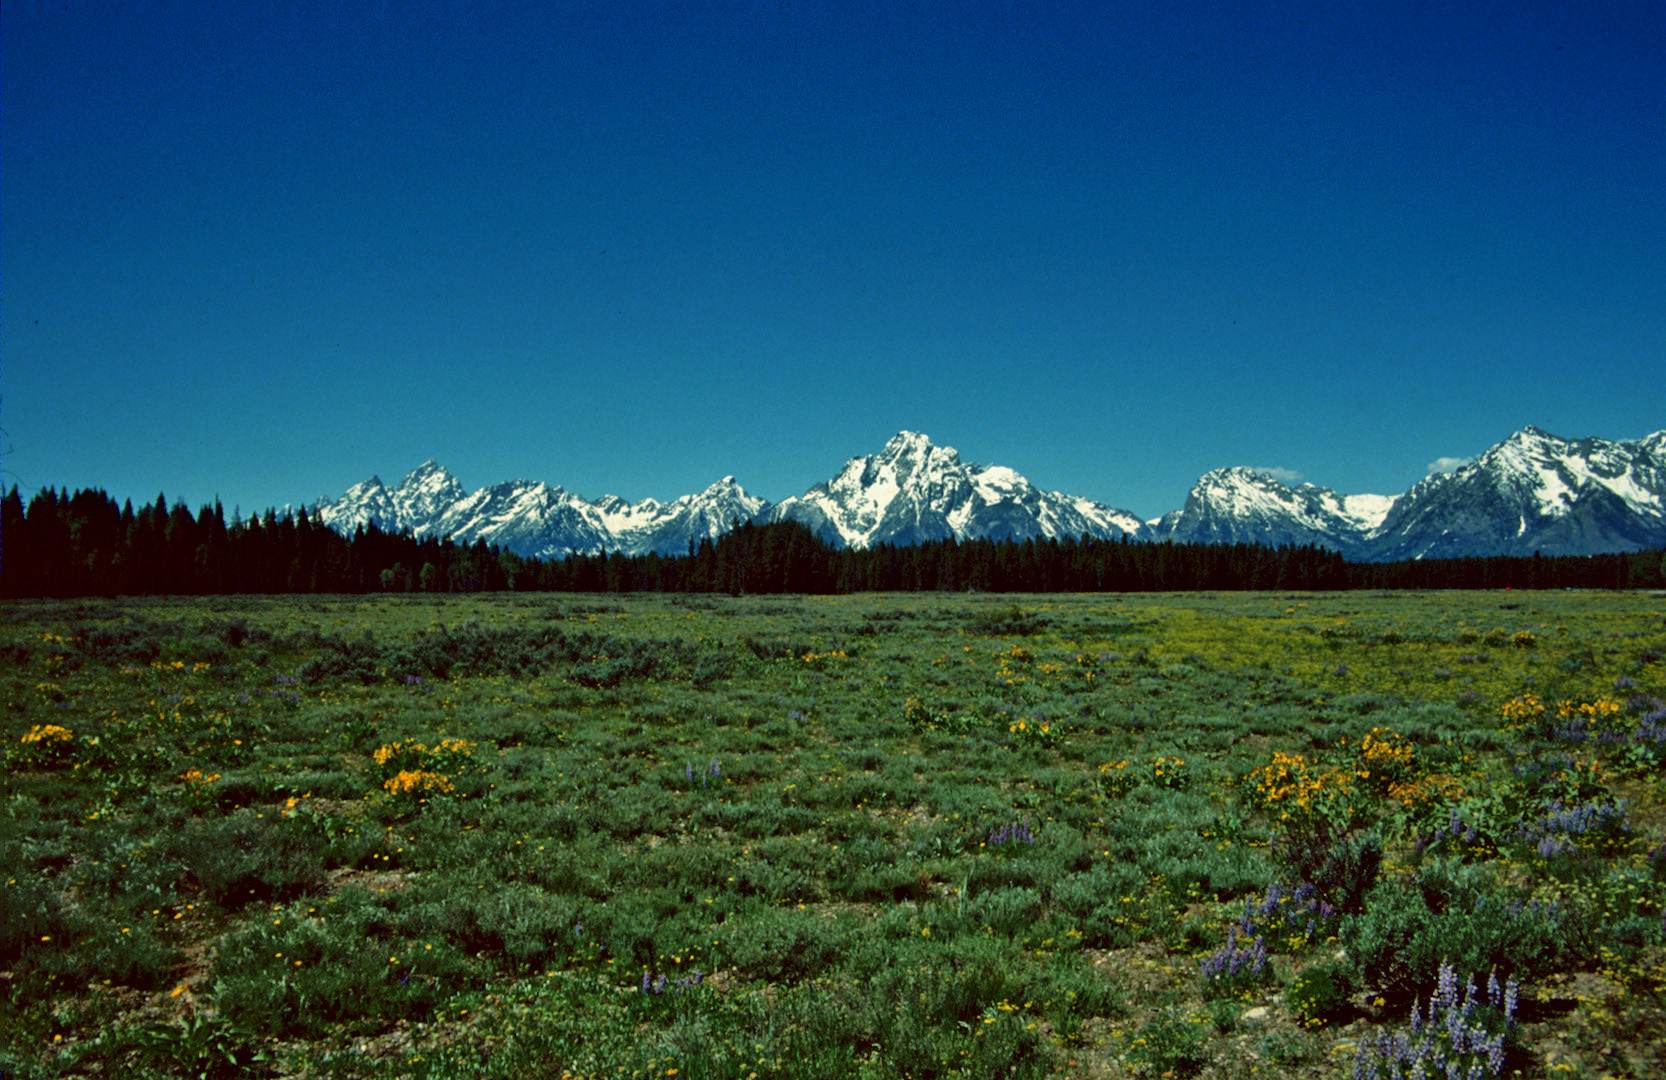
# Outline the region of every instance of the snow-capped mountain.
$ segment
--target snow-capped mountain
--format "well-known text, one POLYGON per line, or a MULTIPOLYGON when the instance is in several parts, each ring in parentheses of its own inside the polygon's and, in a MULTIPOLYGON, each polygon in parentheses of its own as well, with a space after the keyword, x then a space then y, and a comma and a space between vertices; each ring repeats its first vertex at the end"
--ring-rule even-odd
POLYGON ((1315 544, 1350 555, 1360 554, 1364 544, 1385 519, 1395 499, 1378 495, 1342 495, 1331 489, 1308 484, 1291 487, 1260 471, 1236 467, 1213 470, 1199 479, 1189 493, 1183 508, 1162 517, 1152 531, 1156 536, 1181 542, 1224 543, 1258 543, 1270 545, 1315 544))
POLYGON ((420 533, 426 525, 465 495, 464 489, 445 469, 431 459, 407 475, 396 488, 388 489, 377 475, 351 487, 337 500, 320 500, 312 509, 312 517, 340 532, 348 533, 373 522, 383 531, 420 533))
POLYGON ((1666 547, 1666 430, 1636 441, 1566 440, 1529 426, 1451 474, 1432 474, 1399 496, 1349 495, 1309 484, 1288 485, 1259 470, 1231 467, 1208 472, 1192 487, 1182 508, 1152 522, 1085 498, 1039 490, 1010 467, 963 463, 956 452, 914 432, 900 432, 876 454, 853 457, 834 477, 776 505, 749 494, 728 476, 699 493, 663 503, 650 499, 635 503, 610 495, 594 502, 553 485, 521 479, 469 492, 434 460, 425 463, 390 489, 375 476, 311 507, 313 518, 345 533, 373 523, 383 530, 487 542, 533 558, 558 558, 574 553, 677 554, 742 522, 798 521, 835 546, 904 545, 939 539, 1120 538, 1212 543, 1313 544, 1366 560, 1518 554, 1575 555, 1666 547))
POLYGON ((1454 473, 1429 476, 1398 498, 1370 541, 1369 556, 1376 560, 1483 555, 1588 554, 1666 546, 1666 430, 1630 443, 1593 438, 1567 440, 1530 426, 1506 439, 1454 473))
POLYGON ((534 558, 560 558, 569 554, 623 551, 627 554, 685 553, 691 541, 718 537, 738 521, 750 520, 769 504, 747 493, 729 476, 697 495, 684 496, 666 504, 649 499, 633 504, 611 494, 593 503, 558 486, 523 480, 501 483, 469 493, 440 465, 429 460, 390 490, 376 476, 352 487, 338 500, 319 500, 311 510, 316 519, 344 534, 372 523, 384 531, 409 531, 418 536, 447 536, 466 545, 479 540, 534 558))
POLYGON ((1082 498, 1040 491, 1009 467, 964 464, 955 449, 935 446, 925 435, 905 431, 892 438, 878 454, 853 457, 835 477, 772 507, 764 519, 800 521, 830 545, 863 548, 882 543, 904 545, 943 539, 1026 539, 1034 537, 1146 537, 1146 526, 1135 515, 1082 498))
POLYGON ((1582 555, 1666 546, 1666 430, 1630 443, 1598 439, 1566 440, 1529 426, 1450 474, 1432 474, 1399 496, 1347 495, 1308 484, 1292 487, 1257 471, 1239 468, 1214 470, 1198 480, 1182 509, 1160 518, 1151 531, 1160 539, 1213 543, 1314 544, 1354 558, 1374 561, 1496 555, 1582 555))

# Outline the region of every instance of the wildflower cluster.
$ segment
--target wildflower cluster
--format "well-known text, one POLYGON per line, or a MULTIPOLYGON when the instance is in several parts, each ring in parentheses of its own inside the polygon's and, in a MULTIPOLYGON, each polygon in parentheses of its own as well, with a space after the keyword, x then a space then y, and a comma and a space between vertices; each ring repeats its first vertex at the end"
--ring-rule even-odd
POLYGON ((1623 799, 1617 803, 1595 802, 1565 808, 1561 800, 1553 800, 1542 817, 1523 823, 1519 829, 1520 839, 1531 845, 1542 858, 1583 849, 1610 852, 1628 847, 1633 837, 1627 819, 1627 804, 1623 799))
POLYGON ((211 785, 221 777, 219 773, 206 773, 195 766, 182 773, 180 778, 184 783, 183 794, 187 802, 200 809, 208 807, 212 801, 211 785))
POLYGON ((454 770, 465 767, 477 744, 461 739, 445 739, 432 746, 416 740, 408 740, 381 745, 372 755, 374 761, 388 773, 417 766, 437 769, 448 768, 454 770))
POLYGON ((446 794, 454 792, 454 786, 448 777, 438 773, 416 770, 403 770, 386 780, 382 787, 393 797, 408 796, 419 797, 427 793, 446 794))
POLYGON ((1352 1080, 1421 1080, 1426 1077, 1480 1078, 1502 1076, 1506 1055, 1505 1043, 1513 1027, 1519 989, 1513 978, 1501 988, 1495 975, 1489 976, 1484 995, 1478 998, 1474 976, 1470 976, 1460 997, 1456 971, 1450 963, 1442 961, 1437 988, 1431 996, 1426 1017, 1413 1005, 1409 1032, 1382 1032, 1358 1046, 1352 1080))
POLYGON ((294 676, 287 676, 279 674, 273 677, 273 686, 265 691, 265 695, 283 706, 293 709, 298 707, 301 699, 298 689, 298 678, 294 676))
POLYGON ((150 667, 154 670, 165 673, 176 673, 197 675, 209 671, 212 667, 211 663, 200 661, 189 664, 182 660, 177 660, 166 662, 160 660, 151 662, 150 667))
POLYGON ((1500 709, 1506 728, 1510 730, 1530 730, 1536 727, 1545 714, 1546 710, 1544 704, 1534 693, 1524 693, 1504 702, 1500 709))
POLYGON ((1115 798, 1123 797, 1137 785, 1137 775, 1130 769, 1131 762, 1127 759, 1121 759, 1117 761, 1101 764, 1098 770, 1102 786, 1108 796, 1115 798))
POLYGON ((73 757, 76 749, 72 730, 56 724, 34 725, 20 737, 18 746, 14 750, 15 759, 21 764, 38 767, 49 767, 67 762, 73 757))
POLYGON ((697 776, 701 787, 709 787, 710 783, 721 778, 721 768, 718 759, 713 758, 708 766, 702 770, 697 770, 692 763, 685 763, 685 779, 692 788, 697 776))
POLYGON ((1607 697, 1600 697, 1591 701, 1565 700, 1558 703, 1556 712, 1559 719, 1581 718, 1594 723, 1610 722, 1624 714, 1624 705, 1607 697))
POLYGON ((1031 652, 1026 648, 1016 645, 997 655, 999 663, 996 679, 997 686, 1016 686, 1028 681, 1030 677, 1028 672, 1033 659, 1031 652))
POLYGON ((839 649, 822 652, 807 651, 799 658, 801 662, 812 670, 821 671, 834 662, 849 659, 846 651, 839 649))
POLYGON ((384 773, 383 790, 395 798, 408 797, 421 798, 428 794, 451 794, 456 790, 451 778, 470 769, 475 744, 463 739, 445 739, 432 746, 416 740, 408 740, 381 745, 371 756, 384 773))
POLYGON ((1387 795, 1398 784, 1404 784, 1414 779, 1418 771, 1416 749, 1405 737, 1387 729, 1375 727, 1360 740, 1354 752, 1355 775, 1368 789, 1387 795))
POLYGON ((1235 927, 1247 938, 1253 936, 1257 941, 1267 937, 1280 947, 1295 950, 1311 942, 1334 936, 1340 923, 1340 913, 1336 906, 1320 897, 1317 886, 1305 881, 1289 892, 1276 881, 1269 885, 1263 898, 1246 897, 1244 910, 1235 927))
POLYGON ((1059 733, 1045 713, 1037 711, 1026 717, 1021 717, 1009 722, 1008 730, 1018 741, 1046 745, 1050 745, 1057 740, 1059 733))
POLYGON ((1264 940, 1261 936, 1241 942, 1238 935, 1238 926, 1230 926, 1227 942, 1200 962, 1200 966, 1205 985, 1206 996, 1227 996, 1234 995, 1259 981, 1266 972, 1268 956, 1264 940))
POLYGON ((1462 801, 1469 793, 1469 789, 1460 777, 1444 773, 1430 773, 1403 780, 1393 781, 1387 785, 1386 798, 1404 809, 1432 805, 1444 805, 1462 801))
POLYGON ((1035 839, 1032 829, 1027 821, 1002 825, 991 831, 984 845, 998 854, 1009 854, 1022 850, 1018 845, 1034 845, 1035 839))
POLYGON ((1353 814, 1355 797, 1354 774, 1351 770, 1309 762, 1303 755, 1276 751, 1270 764, 1254 769, 1248 776, 1251 797, 1261 807, 1277 814, 1277 820, 1284 828, 1333 834, 1345 831, 1353 814))
POLYGON ((1659 742, 1659 732, 1648 721, 1666 719, 1666 709, 1652 716, 1647 715, 1650 704, 1659 709, 1659 703, 1642 695, 1635 695, 1629 704, 1604 696, 1585 700, 1574 698, 1559 701, 1552 707, 1533 694, 1527 693, 1507 700, 1500 708, 1505 730, 1562 743, 1580 743, 1595 741, 1610 744, 1623 744, 1634 741, 1659 742), (1652 730, 1643 732, 1645 725, 1652 730))
POLYGON ((69 729, 52 724, 34 726, 26 733, 20 737, 20 742, 26 745, 31 744, 49 745, 73 741, 73 732, 69 729))
POLYGON ((925 728, 934 726, 941 720, 937 712, 923 702, 919 697, 911 696, 905 701, 903 709, 904 719, 913 726, 919 728, 925 728))
POLYGON ((667 990, 679 994, 685 994, 690 989, 701 984, 704 978, 703 974, 698 968, 689 975, 672 982, 663 973, 656 978, 644 969, 640 986, 640 993, 657 996, 665 994, 667 990))
POLYGON ((1184 759, 1174 756, 1155 756, 1150 759, 1150 783, 1155 787, 1181 791, 1190 785, 1191 776, 1184 759))

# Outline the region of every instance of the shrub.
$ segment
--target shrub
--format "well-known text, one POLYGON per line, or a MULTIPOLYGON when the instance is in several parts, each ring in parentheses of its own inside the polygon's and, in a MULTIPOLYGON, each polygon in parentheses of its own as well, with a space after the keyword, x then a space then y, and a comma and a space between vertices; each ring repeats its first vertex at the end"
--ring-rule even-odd
POLYGON ((325 875, 318 835, 302 823, 284 819, 261 819, 247 809, 224 818, 193 821, 182 840, 182 854, 207 896, 214 902, 234 909, 250 902, 288 898, 319 887, 325 875))
POLYGON ((1146 1075, 1187 1077, 1197 1074, 1208 1061, 1209 1055, 1203 1032, 1207 1015, 1167 1005, 1142 1025, 1129 1053, 1129 1058, 1144 1069, 1146 1075))
POLYGON ((1286 1002, 1306 1026, 1314 1027, 1344 1022, 1357 1012, 1351 999, 1358 986, 1358 974, 1353 964, 1346 960, 1331 960, 1311 965, 1301 970, 1286 991, 1286 1002))
POLYGON ((771 906, 758 908, 725 923, 721 939, 725 956, 739 970, 752 977, 767 981, 791 984, 814 977, 836 964, 848 950, 854 936, 852 927, 843 921, 831 920, 793 908, 771 906))
POLYGON ((100 1053, 119 1059, 136 1059, 142 1066, 161 1075, 193 1078, 197 1080, 238 1080, 245 1077, 272 1076, 271 1059, 254 1031, 223 1018, 194 1012, 173 1022, 158 1021, 109 1029, 95 1042, 100 1053))
POLYGON ((1248 800, 1266 810, 1272 817, 1274 828, 1280 832, 1293 852, 1307 853, 1325 851, 1352 826, 1357 810, 1354 779, 1351 770, 1309 761, 1304 755, 1276 751, 1271 762, 1252 771, 1245 780, 1248 800))
POLYGON ((1023 610, 1018 604, 1014 603, 1003 607, 975 612, 966 618, 964 625, 968 633, 985 637, 1028 636, 1040 633, 1050 622, 1046 618, 1023 610))
POLYGON ((427 1020, 441 1000, 476 983, 463 956, 444 938, 420 944, 402 933, 410 916, 387 907, 357 890, 346 890, 331 905, 318 905, 315 912, 294 905, 218 942, 214 960, 215 1003, 223 1017, 257 1032, 280 1037, 317 1037, 344 1023, 351 1030, 364 1030, 402 1019, 427 1020))
POLYGON ((968 900, 963 907, 966 918, 974 923, 988 928, 997 934, 1010 936, 1020 934, 1031 928, 1040 920, 1043 910, 1041 894, 1034 889, 1006 887, 981 893, 968 900))
POLYGON ((1442 962, 1448 960, 1465 970, 1495 972, 1502 978, 1539 979, 1569 967, 1589 951, 1584 944, 1589 936, 1567 910, 1553 904, 1527 902, 1491 891, 1434 912, 1421 894, 1382 884, 1369 896, 1364 913, 1344 920, 1342 938, 1367 984, 1385 994, 1406 995, 1434 985, 1442 962))

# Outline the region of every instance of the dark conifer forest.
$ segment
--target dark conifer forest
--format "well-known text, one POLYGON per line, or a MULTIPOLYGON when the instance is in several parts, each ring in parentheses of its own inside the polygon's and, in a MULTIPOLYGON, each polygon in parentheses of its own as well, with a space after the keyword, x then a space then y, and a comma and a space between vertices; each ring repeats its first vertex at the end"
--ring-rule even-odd
POLYGON ((871 591, 1095 592, 1399 589, 1625 589, 1666 587, 1666 550, 1573 557, 1488 557, 1357 564, 1323 548, 1128 542, 1102 539, 937 542, 856 550, 833 548, 798 523, 744 524, 681 555, 578 554, 559 560, 532 560, 494 546, 384 532, 372 524, 346 536, 311 520, 306 511, 281 516, 273 512, 228 523, 219 503, 191 512, 185 504, 118 505, 103 491, 42 489, 25 505, 15 485, 0 502, 0 597, 26 597, 486 591, 768 593, 826 594, 871 591))

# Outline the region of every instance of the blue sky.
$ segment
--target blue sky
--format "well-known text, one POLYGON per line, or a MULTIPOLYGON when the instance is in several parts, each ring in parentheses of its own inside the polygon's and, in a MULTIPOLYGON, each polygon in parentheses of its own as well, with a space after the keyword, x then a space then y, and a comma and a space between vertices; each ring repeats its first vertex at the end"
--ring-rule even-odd
POLYGON ((1529 423, 1565 436, 1640 437, 1666 423, 1666 4, 1299 4, 427 3, 9 3, 0 10, 0 471, 25 492, 46 484, 259 509, 333 494, 375 472, 389 482, 434 456, 471 488, 512 478, 546 479, 588 496, 676 497, 730 473, 765 498, 793 496, 905 428, 1060 489, 1153 516, 1178 506, 1200 472, 1227 464, 1274 468, 1349 492, 1401 492, 1439 458, 1472 456, 1529 423))

